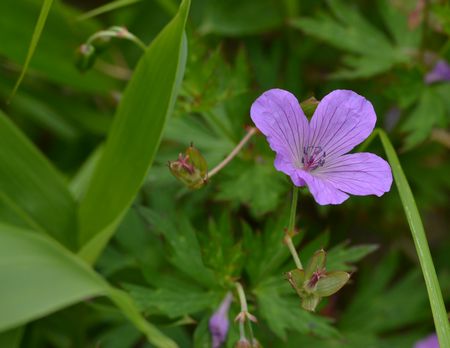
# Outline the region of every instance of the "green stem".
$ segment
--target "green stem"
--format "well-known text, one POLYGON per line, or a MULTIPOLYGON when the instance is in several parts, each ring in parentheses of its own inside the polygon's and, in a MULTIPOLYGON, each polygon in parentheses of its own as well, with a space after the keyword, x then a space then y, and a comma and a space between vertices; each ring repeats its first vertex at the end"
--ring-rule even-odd
POLYGON ((293 186, 292 196, 292 200, 290 214, 288 231, 286 233, 285 238, 285 242, 289 249, 297 268, 299 269, 303 269, 303 267, 299 257, 292 240, 292 235, 294 234, 295 224, 295 220, 297 207, 298 195, 298 186, 293 186))
POLYGON ((447 314, 435 268, 433 262, 427 240, 423 224, 413 195, 396 153, 386 133, 379 128, 377 131, 391 166, 394 178, 411 232, 424 278, 427 290, 436 330, 440 345, 440 347, 450 347, 450 327, 447 314))
MULTIPOLYGON (((235 284, 238 295, 240 301, 241 309, 241 313, 247 314, 248 312, 248 307, 246 298, 244 290, 242 286, 239 282, 236 282, 235 284)), ((245 338, 244 323, 246 320, 250 341, 253 346, 254 338, 254 337, 251 323, 248 317, 246 315, 245 320, 239 320, 241 338, 245 338)))

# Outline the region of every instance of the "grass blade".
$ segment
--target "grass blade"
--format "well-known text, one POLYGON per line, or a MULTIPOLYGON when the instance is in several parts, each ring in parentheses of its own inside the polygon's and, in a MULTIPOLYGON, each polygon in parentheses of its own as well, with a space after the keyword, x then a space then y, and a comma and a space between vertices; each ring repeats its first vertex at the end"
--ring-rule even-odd
POLYGON ((441 347, 450 347, 450 328, 447 313, 436 273, 427 240, 423 224, 413 195, 410 187, 395 151, 386 133, 382 129, 377 129, 378 133, 390 164, 393 172, 395 182, 397 186, 401 200, 414 242, 424 278, 433 315, 436 330, 441 347))
POLYGON ((21 73, 14 87, 9 100, 11 101, 16 93, 26 73, 36 48, 47 18, 49 12, 53 2, 53 0, 44 0, 32 37, 24 64, 23 65, 21 73))
POLYGON ((80 21, 100 15, 117 9, 126 6, 127 6, 138 2, 142 0, 116 0, 103 5, 89 11, 78 17, 77 20, 80 21))
POLYGON ((48 161, 6 116, 0 110, 0 138, 2 142, 0 149, 0 211, 6 210, 15 212, 16 216, 28 226, 43 233, 47 233, 69 248, 75 249, 76 243, 76 209, 75 202, 60 174, 54 169, 48 161))
POLYGON ((125 91, 118 109, 102 154, 94 173, 79 210, 81 255, 87 261, 94 262, 128 209, 143 182, 152 163, 160 142, 166 121, 173 108, 184 71, 187 46, 184 30, 190 4, 190 0, 184 0, 180 6, 179 12, 154 40, 141 59, 125 91))
MULTIPOLYGON (((140 330, 145 334, 149 342, 160 348, 176 348, 177 346, 172 340, 165 336, 154 326, 145 320, 128 294, 112 287, 98 274, 89 266, 69 251, 46 236, 0 223, 0 313, 0 332, 12 329, 20 325, 41 317, 80 301, 97 296, 108 296, 128 319, 140 330)), ((6 335, 0 335, 0 342, 9 342, 18 335, 10 337, 14 332, 12 331, 6 335)), ((9 344, 4 346, 13 347, 9 344)))

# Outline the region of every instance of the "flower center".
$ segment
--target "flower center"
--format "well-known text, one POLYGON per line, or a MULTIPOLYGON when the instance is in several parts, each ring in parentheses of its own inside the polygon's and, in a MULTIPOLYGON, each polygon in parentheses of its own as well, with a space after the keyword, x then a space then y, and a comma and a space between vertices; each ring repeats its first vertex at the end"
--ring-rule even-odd
POLYGON ((324 165, 325 161, 326 153, 322 149, 322 147, 318 146, 305 146, 303 149, 303 154, 301 162, 302 162, 304 170, 311 171, 315 169, 324 165))

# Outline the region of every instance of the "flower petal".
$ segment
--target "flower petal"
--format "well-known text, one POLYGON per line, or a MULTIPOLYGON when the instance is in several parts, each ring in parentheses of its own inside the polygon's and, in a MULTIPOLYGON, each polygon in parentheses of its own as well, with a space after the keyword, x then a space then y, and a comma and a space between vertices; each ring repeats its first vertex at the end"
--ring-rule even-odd
MULTIPOLYGON (((333 184, 326 179, 326 177, 319 177, 311 175, 310 173, 303 170, 298 170, 296 173, 300 180, 303 180, 306 184, 317 203, 321 205, 336 204, 340 204, 350 197, 349 195, 336 188, 333 184)), ((293 178, 294 183, 298 186, 295 181, 293 178)))
POLYGON ((266 136, 270 146, 277 154, 275 162, 275 167, 279 170, 289 175, 293 173, 295 166, 301 166, 302 150, 309 137, 309 127, 307 119, 294 95, 287 91, 279 89, 271 89, 260 96, 253 104, 251 108, 251 117, 257 128, 266 136))
POLYGON ((373 130, 376 120, 376 115, 371 103, 361 96, 352 91, 346 90, 336 90, 325 96, 319 104, 310 122, 310 136, 308 145, 312 147, 321 148, 325 153, 327 158, 332 158, 346 153, 367 138, 373 130))
POLYGON ((335 188, 347 193, 355 195, 369 195, 373 194, 379 196, 390 190, 392 182, 392 175, 390 166, 385 160, 371 153, 358 153, 354 154, 347 154, 331 160, 323 167, 313 173, 318 179, 323 179, 332 184, 335 188))

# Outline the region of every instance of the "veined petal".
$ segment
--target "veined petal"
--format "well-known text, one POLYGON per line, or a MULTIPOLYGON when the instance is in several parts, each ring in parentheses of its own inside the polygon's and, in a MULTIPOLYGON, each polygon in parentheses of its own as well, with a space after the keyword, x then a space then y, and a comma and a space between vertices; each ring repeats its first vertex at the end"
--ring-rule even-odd
POLYGON ((371 153, 357 153, 344 155, 333 159, 325 164, 326 165, 312 174, 320 180, 325 180, 331 184, 337 189, 344 192, 355 195, 375 195, 380 196, 389 191, 392 183, 392 175, 390 166, 385 160, 371 153))
POLYGON ((302 150, 309 138, 309 127, 307 119, 302 110, 295 96, 287 91, 279 89, 271 89, 260 96, 253 104, 251 108, 251 117, 257 128, 266 136, 270 146, 277 154, 275 165, 277 169, 289 175, 293 173, 294 168, 301 166, 302 150))
POLYGON ((368 137, 373 130, 376 120, 376 115, 372 104, 363 97, 352 91, 348 90, 336 90, 325 96, 319 104, 310 122, 310 135, 308 145, 313 148, 320 149, 324 152, 327 159, 342 155, 348 152, 368 137))
POLYGON ((298 170, 296 173, 297 176, 305 182, 314 198, 318 204, 322 205, 335 204, 340 204, 350 197, 349 195, 336 188, 332 183, 328 181, 326 177, 319 177, 311 175, 309 172, 302 170, 298 170))

